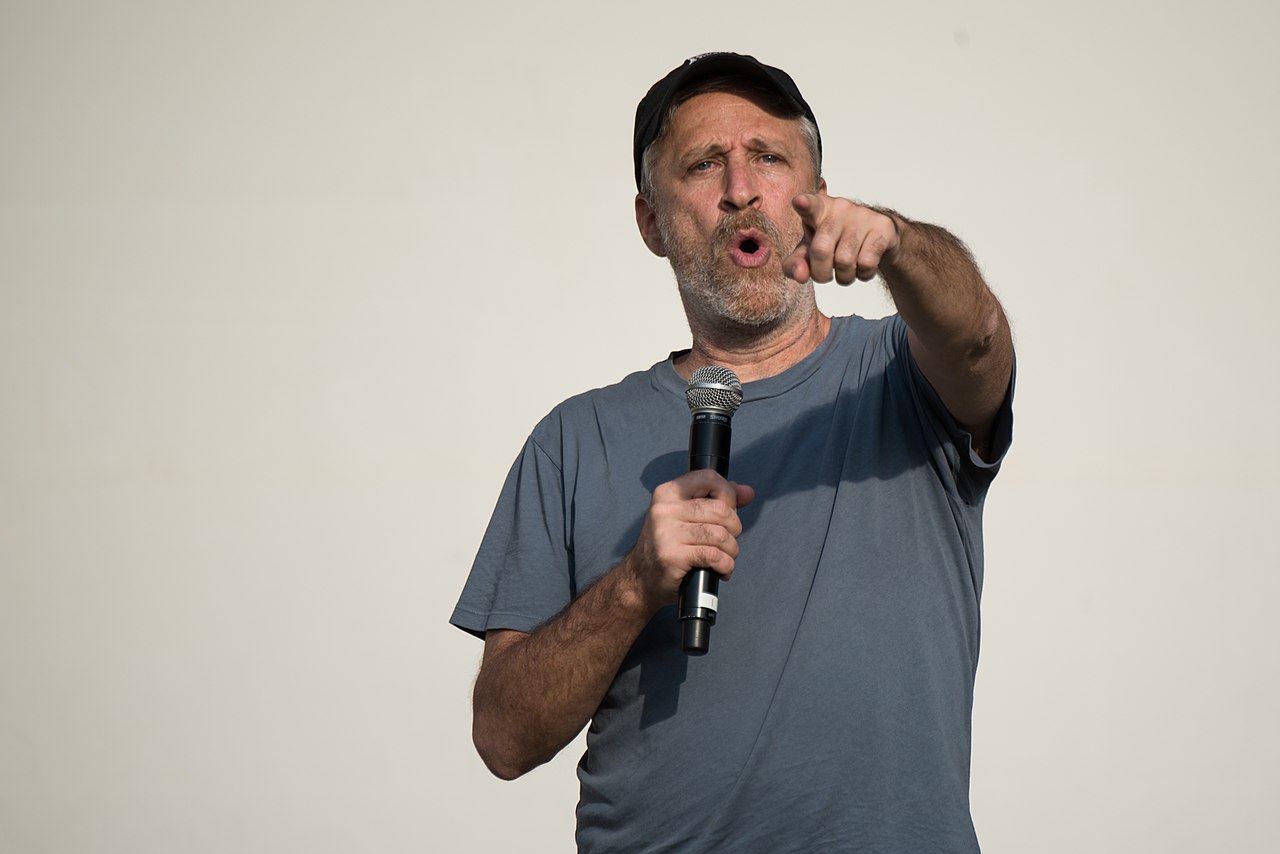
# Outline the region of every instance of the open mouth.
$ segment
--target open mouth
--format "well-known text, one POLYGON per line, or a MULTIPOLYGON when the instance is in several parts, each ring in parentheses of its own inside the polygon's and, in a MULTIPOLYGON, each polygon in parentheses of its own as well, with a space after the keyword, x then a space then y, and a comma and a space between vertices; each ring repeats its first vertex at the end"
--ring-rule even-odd
POLYGON ((736 233, 731 241, 729 254, 736 266, 748 268, 758 267, 766 263, 770 255, 770 249, 763 234, 754 229, 745 229, 736 233))

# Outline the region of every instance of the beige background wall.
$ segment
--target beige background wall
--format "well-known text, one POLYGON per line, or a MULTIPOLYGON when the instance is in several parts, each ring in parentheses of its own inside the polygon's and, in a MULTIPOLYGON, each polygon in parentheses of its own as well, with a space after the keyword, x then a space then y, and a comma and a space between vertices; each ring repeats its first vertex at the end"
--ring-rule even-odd
MULTIPOLYGON (((570 849, 577 749, 513 785, 490 779, 470 749, 468 693, 481 645, 446 624, 508 464, 534 421, 564 396, 649 365, 688 340, 668 270, 635 237, 629 147, 634 104, 654 80, 691 53, 736 48, 791 71, 823 127, 830 188, 946 225, 969 241, 1014 321, 1020 357, 1016 447, 989 500, 984 642, 975 713, 973 805, 988 853, 1274 851, 1273 805, 1280 790, 1276 629, 1280 463, 1271 439, 1280 411, 1275 199, 1280 198, 1277 6, 1258 2, 911 3, 549 4, 0 2, 0 849, 7 852, 560 851, 570 849)), ((828 311, 885 312, 877 287, 822 287, 828 311)))

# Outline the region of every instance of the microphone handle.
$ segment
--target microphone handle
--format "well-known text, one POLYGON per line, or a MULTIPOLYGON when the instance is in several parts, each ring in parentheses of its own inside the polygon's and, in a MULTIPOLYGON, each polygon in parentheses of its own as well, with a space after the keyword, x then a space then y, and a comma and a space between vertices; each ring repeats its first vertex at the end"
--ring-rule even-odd
MULTIPOLYGON (((717 617, 719 577, 712 569, 694 567, 682 580, 679 593, 678 614, 681 627, 681 648, 688 655, 705 655, 709 649, 710 629, 717 617)), ((727 479, 731 438, 731 416, 718 412, 699 411, 694 413, 690 430, 689 471, 711 469, 727 479)))

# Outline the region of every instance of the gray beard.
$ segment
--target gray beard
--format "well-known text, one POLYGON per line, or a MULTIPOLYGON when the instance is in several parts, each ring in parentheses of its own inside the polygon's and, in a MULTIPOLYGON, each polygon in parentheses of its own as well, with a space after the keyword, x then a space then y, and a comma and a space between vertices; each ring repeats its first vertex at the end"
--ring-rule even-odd
POLYGON ((727 215, 717 226, 709 245, 697 245, 679 238, 664 215, 657 215, 657 224, 692 328, 723 338, 755 338, 780 326, 793 315, 801 304, 800 289, 781 272, 781 253, 786 251, 780 229, 767 217, 755 209, 727 215), (763 268, 740 269, 728 259, 727 248, 736 232, 753 228, 767 235, 773 256, 763 268))

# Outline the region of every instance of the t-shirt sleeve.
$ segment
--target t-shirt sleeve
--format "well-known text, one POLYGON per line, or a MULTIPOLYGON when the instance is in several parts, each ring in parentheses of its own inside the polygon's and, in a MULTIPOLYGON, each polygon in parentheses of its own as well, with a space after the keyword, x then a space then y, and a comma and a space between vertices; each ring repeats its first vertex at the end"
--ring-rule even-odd
POLYGON ((572 554, 566 539, 564 488, 561 467, 531 436, 511 468, 466 583, 449 621, 454 625, 481 638, 490 629, 512 629, 528 633, 567 606, 571 598, 572 554))
POLYGON ((954 478, 953 487, 967 504, 980 501, 996 474, 1012 442, 1013 413, 1012 408, 1015 371, 1011 372, 1009 386, 993 426, 989 461, 980 456, 974 447, 973 436, 955 420, 920 369, 909 348, 906 323, 896 314, 887 330, 888 345, 895 357, 890 360, 898 381, 907 387, 913 406, 925 430, 938 444, 945 458, 947 467, 954 478))

